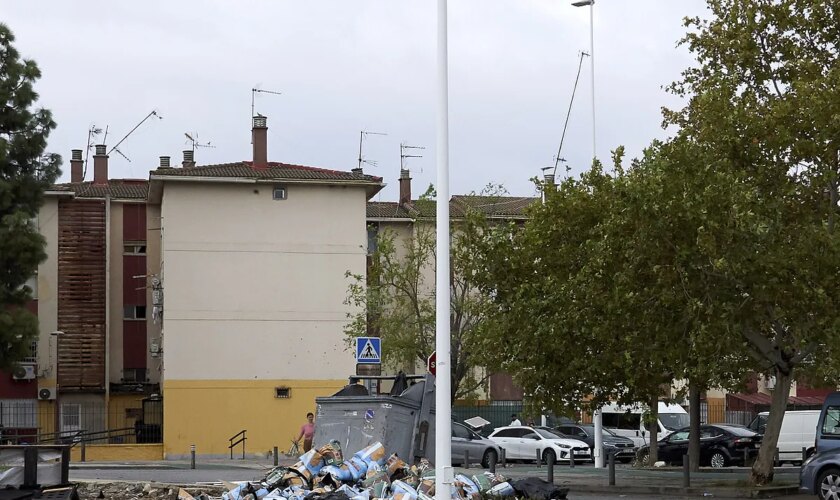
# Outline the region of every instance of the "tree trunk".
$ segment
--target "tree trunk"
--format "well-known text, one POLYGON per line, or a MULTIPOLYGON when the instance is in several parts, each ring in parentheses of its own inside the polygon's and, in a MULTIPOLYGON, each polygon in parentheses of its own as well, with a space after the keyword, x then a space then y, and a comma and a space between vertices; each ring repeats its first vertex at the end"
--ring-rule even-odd
POLYGON ((752 468, 750 481, 753 486, 763 486, 769 484, 773 481, 774 472, 773 468, 776 448, 778 443, 779 434, 790 391, 790 385, 792 374, 784 373, 777 368, 775 370, 776 383, 772 396, 771 405, 764 435, 762 441, 758 456, 752 468))
POLYGON ((688 454, 691 471, 699 471, 700 467, 700 426, 701 422, 700 405, 700 388, 696 383, 689 381, 689 398, 690 428, 688 454))
POLYGON ((649 420, 648 424, 649 438, 649 466, 653 466, 658 460, 658 431, 659 427, 658 422, 658 404, 659 402, 658 397, 653 397, 650 402, 649 420))

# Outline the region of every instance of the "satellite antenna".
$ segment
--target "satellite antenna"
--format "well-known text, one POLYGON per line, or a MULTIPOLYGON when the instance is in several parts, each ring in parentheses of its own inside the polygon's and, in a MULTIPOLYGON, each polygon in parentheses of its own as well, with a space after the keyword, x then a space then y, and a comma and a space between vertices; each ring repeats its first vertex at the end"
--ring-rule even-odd
POLYGON ((409 149, 423 150, 426 148, 421 146, 416 146, 406 145, 402 142, 400 145, 400 164, 401 170, 405 170, 405 158, 422 158, 424 155, 418 155, 406 154, 404 150, 409 149))
POLYGON ((374 167, 378 167, 378 162, 373 160, 369 160, 365 159, 362 153, 363 142, 365 135, 375 135, 386 136, 387 133, 367 131, 362 130, 360 133, 359 151, 358 164, 358 168, 362 168, 362 163, 368 164, 374 167))
MULTIPOLYGON (((156 110, 153 110, 148 114, 138 123, 116 144, 108 151, 108 154, 115 151, 128 161, 131 162, 131 160, 122 152, 118 148, 124 141, 148 119, 153 116, 157 117, 159 119, 163 118, 158 114, 156 110)), ((106 130, 106 138, 107 136, 107 128, 106 130)))
POLYGON ((211 141, 204 143, 200 143, 198 139, 198 133, 189 134, 191 133, 183 133, 187 139, 187 141, 191 143, 192 148, 191 148, 194 153, 195 148, 214 148, 217 146, 211 145, 211 141))
POLYGON ((566 161, 560 156, 567 128, 578 83, 581 71, 583 59, 586 56, 590 56, 590 54, 581 50, 579 58, 579 65, 567 114, 565 121, 560 143, 557 154, 555 158, 555 163, 554 168, 555 172, 560 161, 566 161))

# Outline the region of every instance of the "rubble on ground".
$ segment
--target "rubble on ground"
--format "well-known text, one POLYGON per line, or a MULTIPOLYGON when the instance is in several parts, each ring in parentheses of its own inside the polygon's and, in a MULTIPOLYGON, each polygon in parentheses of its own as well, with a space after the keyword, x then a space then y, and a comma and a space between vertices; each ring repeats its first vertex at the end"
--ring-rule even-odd
MULTIPOLYGON (((377 442, 368 446, 345 460, 339 442, 333 441, 321 448, 308 451, 292 467, 277 467, 271 470, 262 481, 233 484, 222 496, 222 500, 433 500, 435 493, 435 470, 426 459, 410 466, 394 453, 388 457, 382 444, 377 442)), ((565 498, 568 491, 538 478, 508 480, 500 475, 488 471, 471 476, 461 474, 455 475, 451 495, 453 500, 480 500, 486 496, 527 498, 537 500, 551 500, 565 498)))
POLYGON ((87 500, 106 499, 110 500, 119 499, 135 499, 176 500, 187 500, 191 497, 197 500, 209 500, 213 498, 219 498, 227 490, 223 487, 207 485, 181 488, 167 484, 155 483, 104 482, 100 481, 94 482, 81 481, 77 483, 77 491, 81 500, 87 500))

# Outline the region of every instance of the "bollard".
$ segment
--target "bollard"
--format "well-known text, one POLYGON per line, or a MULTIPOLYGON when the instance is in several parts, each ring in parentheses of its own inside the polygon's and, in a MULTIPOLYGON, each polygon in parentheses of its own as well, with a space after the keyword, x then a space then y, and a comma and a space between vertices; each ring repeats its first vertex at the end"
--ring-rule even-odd
POLYGON ((506 466, 506 450, 503 448, 501 448, 501 462, 502 468, 505 468, 506 466))
POLYGON ((469 450, 465 450, 464 468, 469 469, 470 467, 470 461, 469 450))
POLYGON ((682 456, 683 464, 683 487, 690 487, 690 473, 689 458, 687 454, 682 456))
POLYGON ((86 443, 85 441, 81 441, 80 458, 81 463, 86 461, 86 443))
POLYGON ((743 461, 744 459, 743 465, 745 468, 748 464, 749 454, 749 448, 745 447, 743 450, 743 456, 744 454, 743 461))
POLYGON ((803 463, 807 458, 807 449, 806 447, 802 447, 801 452, 801 459, 803 463))
MULTIPOLYGON (((550 484, 554 484, 554 467, 556 458, 554 454, 550 454, 547 459, 546 464, 547 462, 547 480, 550 484)), ((573 461, 573 453, 571 458, 573 461)))
POLYGON ((780 465, 779 461, 780 461, 779 453, 779 449, 777 447, 775 450, 774 457, 774 461, 773 463, 774 467, 779 467, 780 465))
POLYGON ((609 486, 615 486, 616 481, 615 476, 615 455, 611 453, 608 457, 608 468, 609 486))
POLYGON ((496 474, 497 457, 495 453, 491 453, 489 458, 489 470, 491 474, 496 474))
POLYGON ((575 459, 574 455, 573 450, 572 451, 570 454, 569 460, 569 464, 570 468, 574 468, 575 466, 575 459))
POLYGON ((196 459, 195 461, 196 455, 196 447, 193 443, 190 448, 191 460, 191 469, 195 469, 196 467, 196 459))
POLYGON ((536 449, 537 465, 538 468, 540 468, 542 464, 542 456, 539 449, 536 449))
POLYGON ((279 457, 278 448, 276 445, 273 449, 274 465, 275 467, 279 465, 279 457))

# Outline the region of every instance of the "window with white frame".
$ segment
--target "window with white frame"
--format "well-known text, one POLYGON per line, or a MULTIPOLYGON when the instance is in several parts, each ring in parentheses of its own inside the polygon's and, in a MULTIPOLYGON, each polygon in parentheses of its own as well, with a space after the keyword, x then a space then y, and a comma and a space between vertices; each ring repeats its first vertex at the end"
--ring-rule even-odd
POLYGON ((146 255, 147 247, 145 242, 125 242, 124 245, 124 255, 146 255))
POLYGON ((124 319, 133 320, 142 320, 146 319, 146 305, 125 305, 124 308, 124 319))
POLYGON ((287 188, 284 186, 274 186, 272 194, 274 200, 287 200, 287 188))

